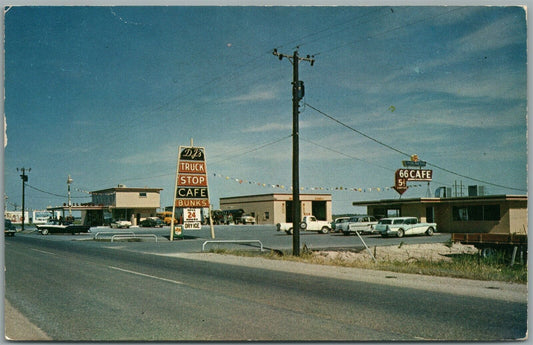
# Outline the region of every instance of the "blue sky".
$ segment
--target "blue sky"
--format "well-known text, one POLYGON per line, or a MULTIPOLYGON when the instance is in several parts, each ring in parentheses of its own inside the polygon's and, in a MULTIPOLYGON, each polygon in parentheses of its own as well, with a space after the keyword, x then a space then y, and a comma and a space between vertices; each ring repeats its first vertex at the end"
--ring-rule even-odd
MULTIPOLYGON (((90 202, 87 192, 119 185, 162 188, 161 206, 172 204, 178 146, 191 142, 206 149, 211 201, 216 208, 221 197, 290 191, 292 150, 292 66, 288 59, 279 60, 271 53, 275 47, 282 54, 314 55, 315 63, 299 62, 300 79, 305 82, 305 96, 300 105, 300 184, 303 193, 332 193, 334 213, 354 212, 353 201, 399 198, 393 189, 394 173, 411 154, 416 154, 433 168, 432 194, 438 186, 451 186, 455 183, 484 185, 489 194, 527 194, 527 80, 526 21, 523 7, 416 7, 272 6, 34 7, 14 6, 5 14, 5 109, 8 143, 4 153, 4 187, 9 209, 21 204, 21 180, 16 168, 30 168, 25 207, 36 210, 66 202, 67 176, 71 174, 73 202, 90 202)), ((428 184, 411 183, 411 187, 402 198, 427 196, 428 184)))

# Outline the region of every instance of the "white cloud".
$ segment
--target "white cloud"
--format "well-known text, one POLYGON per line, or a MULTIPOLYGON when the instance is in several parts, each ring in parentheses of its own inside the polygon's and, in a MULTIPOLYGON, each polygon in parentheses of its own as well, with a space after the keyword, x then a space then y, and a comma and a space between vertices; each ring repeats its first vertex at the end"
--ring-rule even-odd
POLYGON ((449 43, 461 53, 475 54, 487 52, 491 50, 498 49, 509 45, 523 42, 525 32, 523 33, 518 32, 517 27, 517 19, 513 14, 490 22, 486 25, 454 42, 449 43))
POLYGON ((260 88, 253 90, 251 90, 247 93, 234 97, 226 99, 226 102, 246 102, 265 101, 275 99, 277 98, 277 92, 273 89, 260 88))
POLYGON ((286 122, 288 123, 279 123, 273 122, 271 123, 267 123, 262 125, 258 125, 242 129, 242 132, 247 133, 265 132, 272 131, 277 131, 281 133, 284 133, 292 130, 292 123, 286 122))

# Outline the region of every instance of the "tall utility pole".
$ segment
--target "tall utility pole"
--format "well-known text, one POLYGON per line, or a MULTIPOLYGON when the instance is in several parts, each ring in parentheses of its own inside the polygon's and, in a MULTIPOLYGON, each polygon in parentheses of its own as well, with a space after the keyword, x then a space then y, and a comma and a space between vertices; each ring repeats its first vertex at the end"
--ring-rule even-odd
POLYGON ((23 167, 21 169, 17 168, 17 171, 21 171, 22 173, 20 176, 22 180, 22 220, 21 231, 25 230, 24 229, 25 217, 25 184, 28 180, 28 176, 24 173, 32 171, 31 170, 31 168, 27 169, 23 167))
POLYGON ((71 195, 71 191, 70 186, 73 181, 69 174, 67 178, 68 194, 68 201, 69 213, 69 217, 73 216, 72 215, 71 195))
POLYGON ((294 51, 292 56, 278 53, 277 49, 274 49, 273 54, 281 60, 285 57, 292 63, 293 67, 292 96, 293 94, 293 131, 292 135, 293 139, 293 153, 292 176, 293 200, 292 204, 293 242, 293 256, 300 256, 300 236, 301 210, 299 190, 300 189, 299 184, 299 102, 304 96, 304 82, 299 80, 298 70, 299 62, 302 61, 308 61, 312 67, 314 63, 314 59, 308 55, 304 58, 298 57, 298 51, 294 51))

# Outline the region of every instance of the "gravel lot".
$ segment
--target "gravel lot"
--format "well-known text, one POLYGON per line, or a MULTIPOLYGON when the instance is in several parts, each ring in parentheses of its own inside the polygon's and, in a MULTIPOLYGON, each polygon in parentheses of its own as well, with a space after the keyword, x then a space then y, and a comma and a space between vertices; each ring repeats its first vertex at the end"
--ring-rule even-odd
MULTIPOLYGON (((474 254, 479 251, 473 245, 465 245, 458 243, 448 246, 443 243, 435 243, 433 244, 418 244, 395 246, 390 246, 370 247, 370 250, 378 261, 406 261, 420 259, 425 259, 435 261, 452 261, 451 256, 455 254, 474 254)), ((358 261, 368 261, 372 259, 368 251, 365 249, 359 252, 349 251, 317 251, 312 254, 319 256, 326 260, 342 260, 347 262, 358 261)))

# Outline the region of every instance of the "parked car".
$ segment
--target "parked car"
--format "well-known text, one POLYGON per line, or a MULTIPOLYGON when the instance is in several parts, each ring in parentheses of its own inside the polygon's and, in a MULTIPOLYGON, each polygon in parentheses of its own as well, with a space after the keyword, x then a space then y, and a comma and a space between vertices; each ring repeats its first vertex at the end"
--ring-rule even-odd
POLYGON ((243 214, 240 219, 241 219, 242 224, 255 224, 255 218, 250 215, 243 214))
POLYGON ((408 235, 425 234, 429 236, 433 235, 433 233, 437 231, 437 223, 420 223, 416 217, 394 217, 392 218, 385 218, 381 219, 375 227, 375 230, 380 233, 382 237, 387 237, 393 235, 399 237, 403 237, 404 235, 408 235))
POLYGON ((47 235, 50 233, 70 233, 73 235, 77 233, 86 233, 90 232, 90 225, 80 225, 74 224, 71 220, 55 219, 50 219, 46 224, 40 224, 36 225, 38 231, 43 235, 47 235))
POLYGON ((143 227, 162 227, 166 224, 159 218, 157 217, 149 217, 151 218, 147 218, 141 221, 140 224, 143 227))
POLYGON ((16 231, 16 227, 12 224, 11 220, 7 219, 5 219, 4 223, 5 235, 10 236, 15 236, 16 231))
POLYGON ((348 221, 341 223, 339 227, 339 231, 342 231, 344 235, 350 235, 351 233, 355 233, 355 230, 361 234, 370 233, 375 233, 374 226, 379 223, 376 218, 372 216, 364 215, 356 216, 350 217, 348 221))
POLYGON ((331 224, 332 233, 333 232, 338 232, 340 231, 338 226, 336 225, 343 223, 343 222, 347 222, 350 217, 337 217, 331 224))
POLYGON ((114 228, 128 228, 132 225, 130 221, 124 220, 116 220, 115 222, 111 223, 111 227, 114 228))
MULTIPOLYGON (((300 231, 317 231, 320 233, 327 234, 331 230, 331 226, 329 222, 325 221, 317 220, 315 216, 305 216, 300 224, 300 231)), ((293 223, 279 223, 276 225, 277 231, 284 231, 288 234, 293 234, 293 223)))

